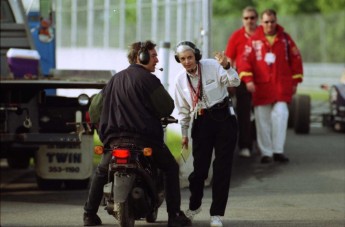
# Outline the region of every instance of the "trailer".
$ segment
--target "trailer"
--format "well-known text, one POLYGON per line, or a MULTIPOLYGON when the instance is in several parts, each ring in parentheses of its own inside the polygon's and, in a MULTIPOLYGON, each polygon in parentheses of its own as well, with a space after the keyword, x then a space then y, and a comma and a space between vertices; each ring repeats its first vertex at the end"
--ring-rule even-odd
POLYGON ((71 189, 82 189, 88 186, 93 167, 93 142, 94 126, 89 123, 88 110, 91 98, 85 94, 76 92, 72 97, 56 92, 60 89, 70 89, 74 91, 78 89, 102 89, 114 74, 112 70, 67 70, 50 68, 49 72, 43 73, 41 56, 48 53, 39 53, 36 48, 21 1, 11 0, 1 0, 2 15, 1 20, 1 64, 0 87, 0 139, 1 143, 0 158, 6 158, 10 168, 27 168, 32 160, 34 165, 38 186, 42 189, 57 189, 63 187, 71 189))

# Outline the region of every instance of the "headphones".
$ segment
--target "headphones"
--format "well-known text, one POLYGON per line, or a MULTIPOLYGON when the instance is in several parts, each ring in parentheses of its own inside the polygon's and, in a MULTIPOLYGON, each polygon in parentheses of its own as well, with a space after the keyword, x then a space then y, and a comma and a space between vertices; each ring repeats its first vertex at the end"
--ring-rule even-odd
MULTIPOLYGON (((198 62, 202 57, 200 50, 197 48, 196 48, 195 44, 191 43, 193 42, 185 41, 181 41, 183 42, 178 43, 176 47, 176 51, 178 47, 182 45, 186 45, 193 49, 194 51, 196 61, 198 62)), ((178 57, 178 55, 179 54, 175 53, 175 59, 179 64, 180 62, 180 61, 178 57)))
POLYGON ((149 63, 150 59, 150 55, 148 50, 147 47, 146 43, 141 42, 141 46, 139 52, 138 50, 139 61, 141 64, 146 65, 149 63))

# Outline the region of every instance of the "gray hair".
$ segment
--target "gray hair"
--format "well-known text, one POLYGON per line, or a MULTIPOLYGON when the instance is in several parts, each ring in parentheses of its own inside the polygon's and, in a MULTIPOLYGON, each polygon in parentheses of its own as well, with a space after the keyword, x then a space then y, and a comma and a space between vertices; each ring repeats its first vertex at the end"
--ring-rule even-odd
POLYGON ((177 53, 175 54, 179 54, 188 50, 194 51, 192 52, 195 53, 195 50, 191 47, 187 45, 183 45, 185 44, 181 45, 180 45, 177 47, 175 52, 177 53))

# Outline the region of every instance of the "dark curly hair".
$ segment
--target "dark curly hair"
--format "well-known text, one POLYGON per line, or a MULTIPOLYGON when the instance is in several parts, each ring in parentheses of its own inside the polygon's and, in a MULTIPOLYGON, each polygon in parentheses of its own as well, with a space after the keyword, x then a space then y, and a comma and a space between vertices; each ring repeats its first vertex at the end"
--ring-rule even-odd
POLYGON ((144 41, 146 42, 138 42, 132 43, 129 47, 129 49, 127 57, 130 64, 135 64, 137 59, 138 54, 141 49, 144 48, 148 50, 151 50, 155 48, 156 46, 156 44, 149 40, 144 41))

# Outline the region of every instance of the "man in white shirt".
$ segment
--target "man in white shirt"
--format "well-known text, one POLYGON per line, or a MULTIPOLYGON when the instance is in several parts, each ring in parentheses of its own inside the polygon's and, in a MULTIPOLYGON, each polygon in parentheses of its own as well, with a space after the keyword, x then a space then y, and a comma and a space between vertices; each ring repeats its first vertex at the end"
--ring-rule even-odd
POLYGON ((219 227, 223 226, 220 217, 224 215, 228 198, 231 174, 233 155, 237 140, 237 120, 230 100, 228 96, 227 87, 235 87, 240 84, 240 80, 236 71, 231 67, 226 57, 223 53, 217 53, 214 59, 201 59, 201 54, 199 49, 191 42, 187 41, 182 41, 176 47, 176 53, 175 57, 176 61, 182 64, 184 70, 178 74, 175 89, 175 103, 178 110, 179 121, 181 125, 182 133, 182 146, 188 148, 188 132, 190 123, 192 122, 191 134, 193 151, 192 152, 194 160, 193 165, 193 170, 189 177, 189 188, 191 193, 189 205, 189 209, 185 212, 188 218, 193 219, 193 216, 200 212, 204 186, 208 173, 212 158, 213 149, 215 152, 215 157, 213 165, 212 202, 210 209, 211 221, 211 227, 219 227))

